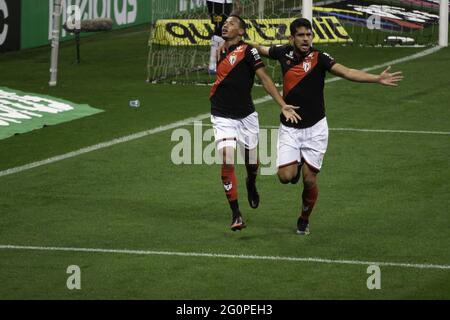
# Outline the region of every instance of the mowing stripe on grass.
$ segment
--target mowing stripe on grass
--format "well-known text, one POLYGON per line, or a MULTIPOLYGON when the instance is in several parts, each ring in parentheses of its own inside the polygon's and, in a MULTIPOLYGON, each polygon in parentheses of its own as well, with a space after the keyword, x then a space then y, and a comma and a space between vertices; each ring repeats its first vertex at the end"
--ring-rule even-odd
POLYGON ((148 130, 129 135, 114 139, 113 140, 97 144, 74 151, 53 157, 43 160, 31 163, 25 165, 4 170, 5 171, 0 171, 0 177, 20 172, 52 163, 60 161, 66 159, 76 157, 80 155, 94 151, 112 146, 117 144, 127 142, 158 133, 187 125, 193 122, 203 120, 211 115, 209 114, 202 114, 195 117, 189 118, 166 125, 158 127, 148 130))
MULTIPOLYGON (((343 131, 358 132, 381 133, 394 133, 417 134, 423 134, 444 135, 450 135, 450 132, 440 131, 421 131, 407 130, 385 129, 371 129, 351 128, 329 128, 329 131, 343 131)), ((277 129, 280 127, 278 126, 264 125, 260 125, 260 128, 269 129, 277 129)), ((212 127, 212 124, 206 123, 207 124, 201 123, 201 126, 208 127, 212 127)), ((188 125, 199 125, 199 123, 192 123, 188 125)))
POLYGON ((368 129, 348 128, 331 128, 328 130, 333 131, 344 131, 361 132, 365 132, 386 133, 395 133, 416 134, 423 134, 442 135, 450 135, 450 132, 436 131, 424 131, 404 130, 384 129, 368 129))
POLYGON ((114 249, 88 248, 60 247, 26 246, 8 245, 0 245, 0 249, 11 250, 51 251, 74 252, 103 253, 142 255, 154 255, 171 256, 194 257, 221 258, 255 260, 278 261, 286 261, 312 263, 334 264, 357 265, 374 265, 390 267, 410 268, 419 269, 427 269, 450 270, 450 265, 423 264, 373 261, 346 260, 328 259, 313 257, 294 257, 272 256, 246 255, 240 255, 213 253, 181 252, 161 251, 114 249))
MULTIPOLYGON (((208 118, 211 114, 207 113, 205 114, 201 114, 197 116, 178 121, 173 123, 137 133, 114 139, 113 140, 97 144, 77 150, 43 160, 8 169, 0 171, 0 177, 6 176, 24 171, 70 158, 76 157, 83 154, 109 147, 117 144, 131 141, 151 135, 180 127, 190 124, 196 121, 200 121, 208 118)), ((418 52, 418 53, 367 68, 362 70, 369 71, 392 65, 405 62, 423 57, 438 51, 442 48, 437 46, 418 52)), ((263 103, 271 100, 270 95, 253 100, 255 105, 263 103)), ((342 79, 342 78, 337 77, 326 80, 326 83, 334 82, 342 79)))

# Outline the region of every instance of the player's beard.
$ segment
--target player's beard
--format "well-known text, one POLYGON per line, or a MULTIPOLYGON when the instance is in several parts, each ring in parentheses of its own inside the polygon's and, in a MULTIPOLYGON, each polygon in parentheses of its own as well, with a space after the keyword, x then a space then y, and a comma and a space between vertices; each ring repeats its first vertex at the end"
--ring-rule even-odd
POLYGON ((298 54, 300 54, 302 56, 307 54, 311 51, 312 47, 311 43, 310 45, 309 43, 306 50, 306 44, 305 47, 302 47, 302 45, 299 46, 295 45, 295 48, 298 54))

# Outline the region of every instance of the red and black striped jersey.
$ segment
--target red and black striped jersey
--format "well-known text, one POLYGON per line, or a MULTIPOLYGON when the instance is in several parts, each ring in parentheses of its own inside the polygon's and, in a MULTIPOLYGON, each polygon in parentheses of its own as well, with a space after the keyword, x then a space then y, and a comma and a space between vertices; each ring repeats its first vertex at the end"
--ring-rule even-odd
POLYGON ((283 96, 286 103, 301 107, 296 111, 303 119, 296 124, 286 121, 285 117, 281 113, 280 120, 284 125, 291 127, 302 128, 310 127, 325 117, 324 87, 326 72, 330 70, 335 63, 335 61, 330 55, 311 48, 307 54, 300 56, 291 45, 285 45, 281 46, 272 46, 269 51, 270 58, 280 61, 283 74, 283 96))
POLYGON ((221 54, 217 67, 216 80, 210 92, 211 110, 211 114, 217 116, 236 119, 244 118, 254 112, 255 110, 251 95, 251 90, 254 84, 255 70, 265 66, 259 55, 257 49, 242 41, 237 44, 230 47, 227 52, 221 54))

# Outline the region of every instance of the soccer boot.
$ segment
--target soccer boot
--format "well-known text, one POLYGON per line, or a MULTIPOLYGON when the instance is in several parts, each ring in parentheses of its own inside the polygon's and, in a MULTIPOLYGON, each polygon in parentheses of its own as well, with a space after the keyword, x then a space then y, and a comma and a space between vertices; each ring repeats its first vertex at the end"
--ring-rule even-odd
POLYGON ((248 177, 246 180, 246 186, 247 190, 248 200, 250 207, 254 209, 258 208, 260 200, 259 193, 257 192, 256 185, 255 183, 250 183, 248 177))
POLYGON ((233 218, 231 226, 231 230, 233 231, 240 230, 246 227, 246 225, 242 218, 242 216, 233 217, 233 218))
POLYGON ((300 217, 297 222, 297 234, 302 235, 308 235, 310 234, 309 227, 309 223, 308 221, 303 219, 300 217))

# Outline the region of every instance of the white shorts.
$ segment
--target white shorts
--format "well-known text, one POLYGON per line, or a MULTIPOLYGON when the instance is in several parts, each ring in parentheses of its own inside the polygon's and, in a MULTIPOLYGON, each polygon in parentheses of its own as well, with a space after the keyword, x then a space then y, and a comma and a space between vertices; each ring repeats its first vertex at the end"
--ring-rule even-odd
POLYGON ((324 118, 311 127, 301 129, 289 127, 281 124, 279 128, 277 147, 277 166, 278 168, 295 163, 301 163, 304 161, 310 166, 317 171, 320 171, 325 153, 327 149, 328 139, 328 127, 326 118, 324 118))
POLYGON ((225 118, 211 115, 211 121, 213 126, 216 145, 218 150, 220 150, 225 147, 232 147, 236 150, 236 142, 247 149, 253 149, 257 147, 258 143, 259 128, 258 113, 254 112, 247 117, 240 119, 225 118))

